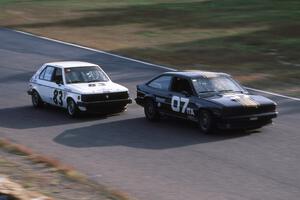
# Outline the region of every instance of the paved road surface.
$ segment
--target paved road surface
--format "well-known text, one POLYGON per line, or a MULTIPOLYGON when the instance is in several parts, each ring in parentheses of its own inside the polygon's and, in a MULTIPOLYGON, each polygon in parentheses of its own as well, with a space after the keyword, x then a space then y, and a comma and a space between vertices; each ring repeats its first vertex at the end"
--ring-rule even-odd
POLYGON ((93 179, 128 192, 132 196, 142 200, 253 200, 299 200, 300 193, 300 102, 271 96, 279 105, 280 116, 273 125, 265 127, 261 131, 247 134, 239 133, 221 133, 211 136, 201 134, 193 124, 187 122, 179 123, 175 120, 166 120, 162 122, 153 124, 144 119, 143 110, 135 104, 130 105, 128 111, 119 115, 102 118, 93 117, 80 119, 68 119, 63 111, 51 108, 46 108, 42 110, 34 110, 26 93, 28 80, 41 64, 49 61, 72 60, 86 61, 100 64, 113 80, 127 86, 131 91, 133 98, 135 94, 135 85, 165 70, 157 68, 111 56, 53 42, 25 35, 4 29, 0 29, 0 136, 9 138, 28 146, 41 153, 49 155, 71 165, 84 172, 93 179))

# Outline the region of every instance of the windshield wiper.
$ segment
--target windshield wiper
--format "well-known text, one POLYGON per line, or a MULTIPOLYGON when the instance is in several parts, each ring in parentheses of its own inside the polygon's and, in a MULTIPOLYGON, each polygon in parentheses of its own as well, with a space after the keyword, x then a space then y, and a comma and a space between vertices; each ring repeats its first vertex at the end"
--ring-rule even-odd
POLYGON ((88 81, 88 83, 97 82, 102 82, 102 80, 92 80, 88 81))
POLYGON ((215 91, 202 91, 200 92, 197 93, 206 93, 217 92, 215 91))
POLYGON ((243 91, 239 91, 231 90, 227 89, 229 90, 219 90, 218 92, 226 93, 227 92, 231 92, 238 93, 236 92, 241 93, 245 93, 243 91))
POLYGON ((226 89, 228 90, 220 90, 217 92, 234 92, 234 90, 226 89))
POLYGON ((76 80, 74 81, 67 82, 72 84, 73 83, 81 83, 83 81, 76 80))

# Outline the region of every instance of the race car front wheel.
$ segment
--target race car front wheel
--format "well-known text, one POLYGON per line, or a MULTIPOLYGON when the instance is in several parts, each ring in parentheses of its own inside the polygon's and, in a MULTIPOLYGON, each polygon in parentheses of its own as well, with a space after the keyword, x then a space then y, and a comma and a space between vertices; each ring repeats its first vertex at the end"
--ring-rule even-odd
POLYGON ((38 108, 42 107, 43 103, 40 96, 37 91, 34 90, 32 93, 31 98, 32 100, 32 104, 34 108, 38 108))
POLYGON ((147 100, 146 101, 144 107, 144 112, 147 119, 151 121, 155 121, 159 120, 160 117, 156 107, 155 106, 153 101, 149 99, 147 100))
POLYGON ((75 102, 73 101, 75 100, 69 99, 68 98, 67 105, 67 114, 71 117, 76 117, 78 115, 79 111, 77 106, 75 102))
POLYGON ((212 116, 210 112, 205 110, 200 110, 199 113, 199 119, 198 119, 200 130, 204 133, 211 133, 213 130, 213 121, 212 116))

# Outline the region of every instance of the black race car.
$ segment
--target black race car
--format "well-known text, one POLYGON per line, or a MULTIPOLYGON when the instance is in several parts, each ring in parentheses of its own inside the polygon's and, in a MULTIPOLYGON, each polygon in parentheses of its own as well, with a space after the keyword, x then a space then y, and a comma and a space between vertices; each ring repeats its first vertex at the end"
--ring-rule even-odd
POLYGON ((143 106, 146 118, 152 121, 158 120, 162 115, 171 116, 191 120, 197 122, 202 132, 207 133, 217 129, 256 129, 268 124, 277 116, 276 103, 269 99, 262 96, 252 95, 245 89, 227 74, 221 73, 198 71, 178 71, 174 72, 167 72, 162 74, 143 84, 137 85, 137 96, 136 100, 137 104, 143 106))

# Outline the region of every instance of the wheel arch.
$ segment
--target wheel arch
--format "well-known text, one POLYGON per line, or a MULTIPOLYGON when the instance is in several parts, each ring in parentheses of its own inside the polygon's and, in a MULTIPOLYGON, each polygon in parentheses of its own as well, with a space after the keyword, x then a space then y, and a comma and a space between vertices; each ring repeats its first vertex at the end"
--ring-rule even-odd
POLYGON ((36 92, 39 94, 40 94, 40 92, 38 88, 39 88, 38 85, 34 84, 31 83, 29 87, 31 87, 28 89, 32 91, 31 92, 35 91, 36 92))
POLYGON ((76 104, 76 102, 72 96, 68 95, 67 97, 66 95, 66 102, 67 104, 69 100, 73 100, 76 104))
POLYGON ((155 102, 155 98, 154 95, 148 95, 150 94, 146 95, 145 94, 144 101, 151 100, 155 102))
POLYGON ((197 116, 198 118, 201 111, 207 111, 213 118, 213 113, 211 108, 205 107, 199 107, 197 110, 197 116))
POLYGON ((44 101, 43 96, 42 98, 41 94, 37 88, 38 87, 32 87, 31 90, 31 94, 29 95, 31 95, 35 92, 36 92, 41 100, 44 101))
POLYGON ((34 87, 31 89, 32 94, 33 92, 37 92, 39 94, 38 90, 34 87))
POLYGON ((214 114, 213 113, 212 109, 205 107, 203 107, 198 109, 198 113, 197 115, 199 122, 198 120, 199 126, 200 128, 201 126, 201 131, 204 133, 211 133, 215 131, 216 129, 216 118, 214 114), (209 124, 206 129, 205 131, 203 127, 202 129, 200 122, 201 120, 200 116, 200 113, 204 111, 207 112, 209 114, 209 118, 210 120, 209 124))

